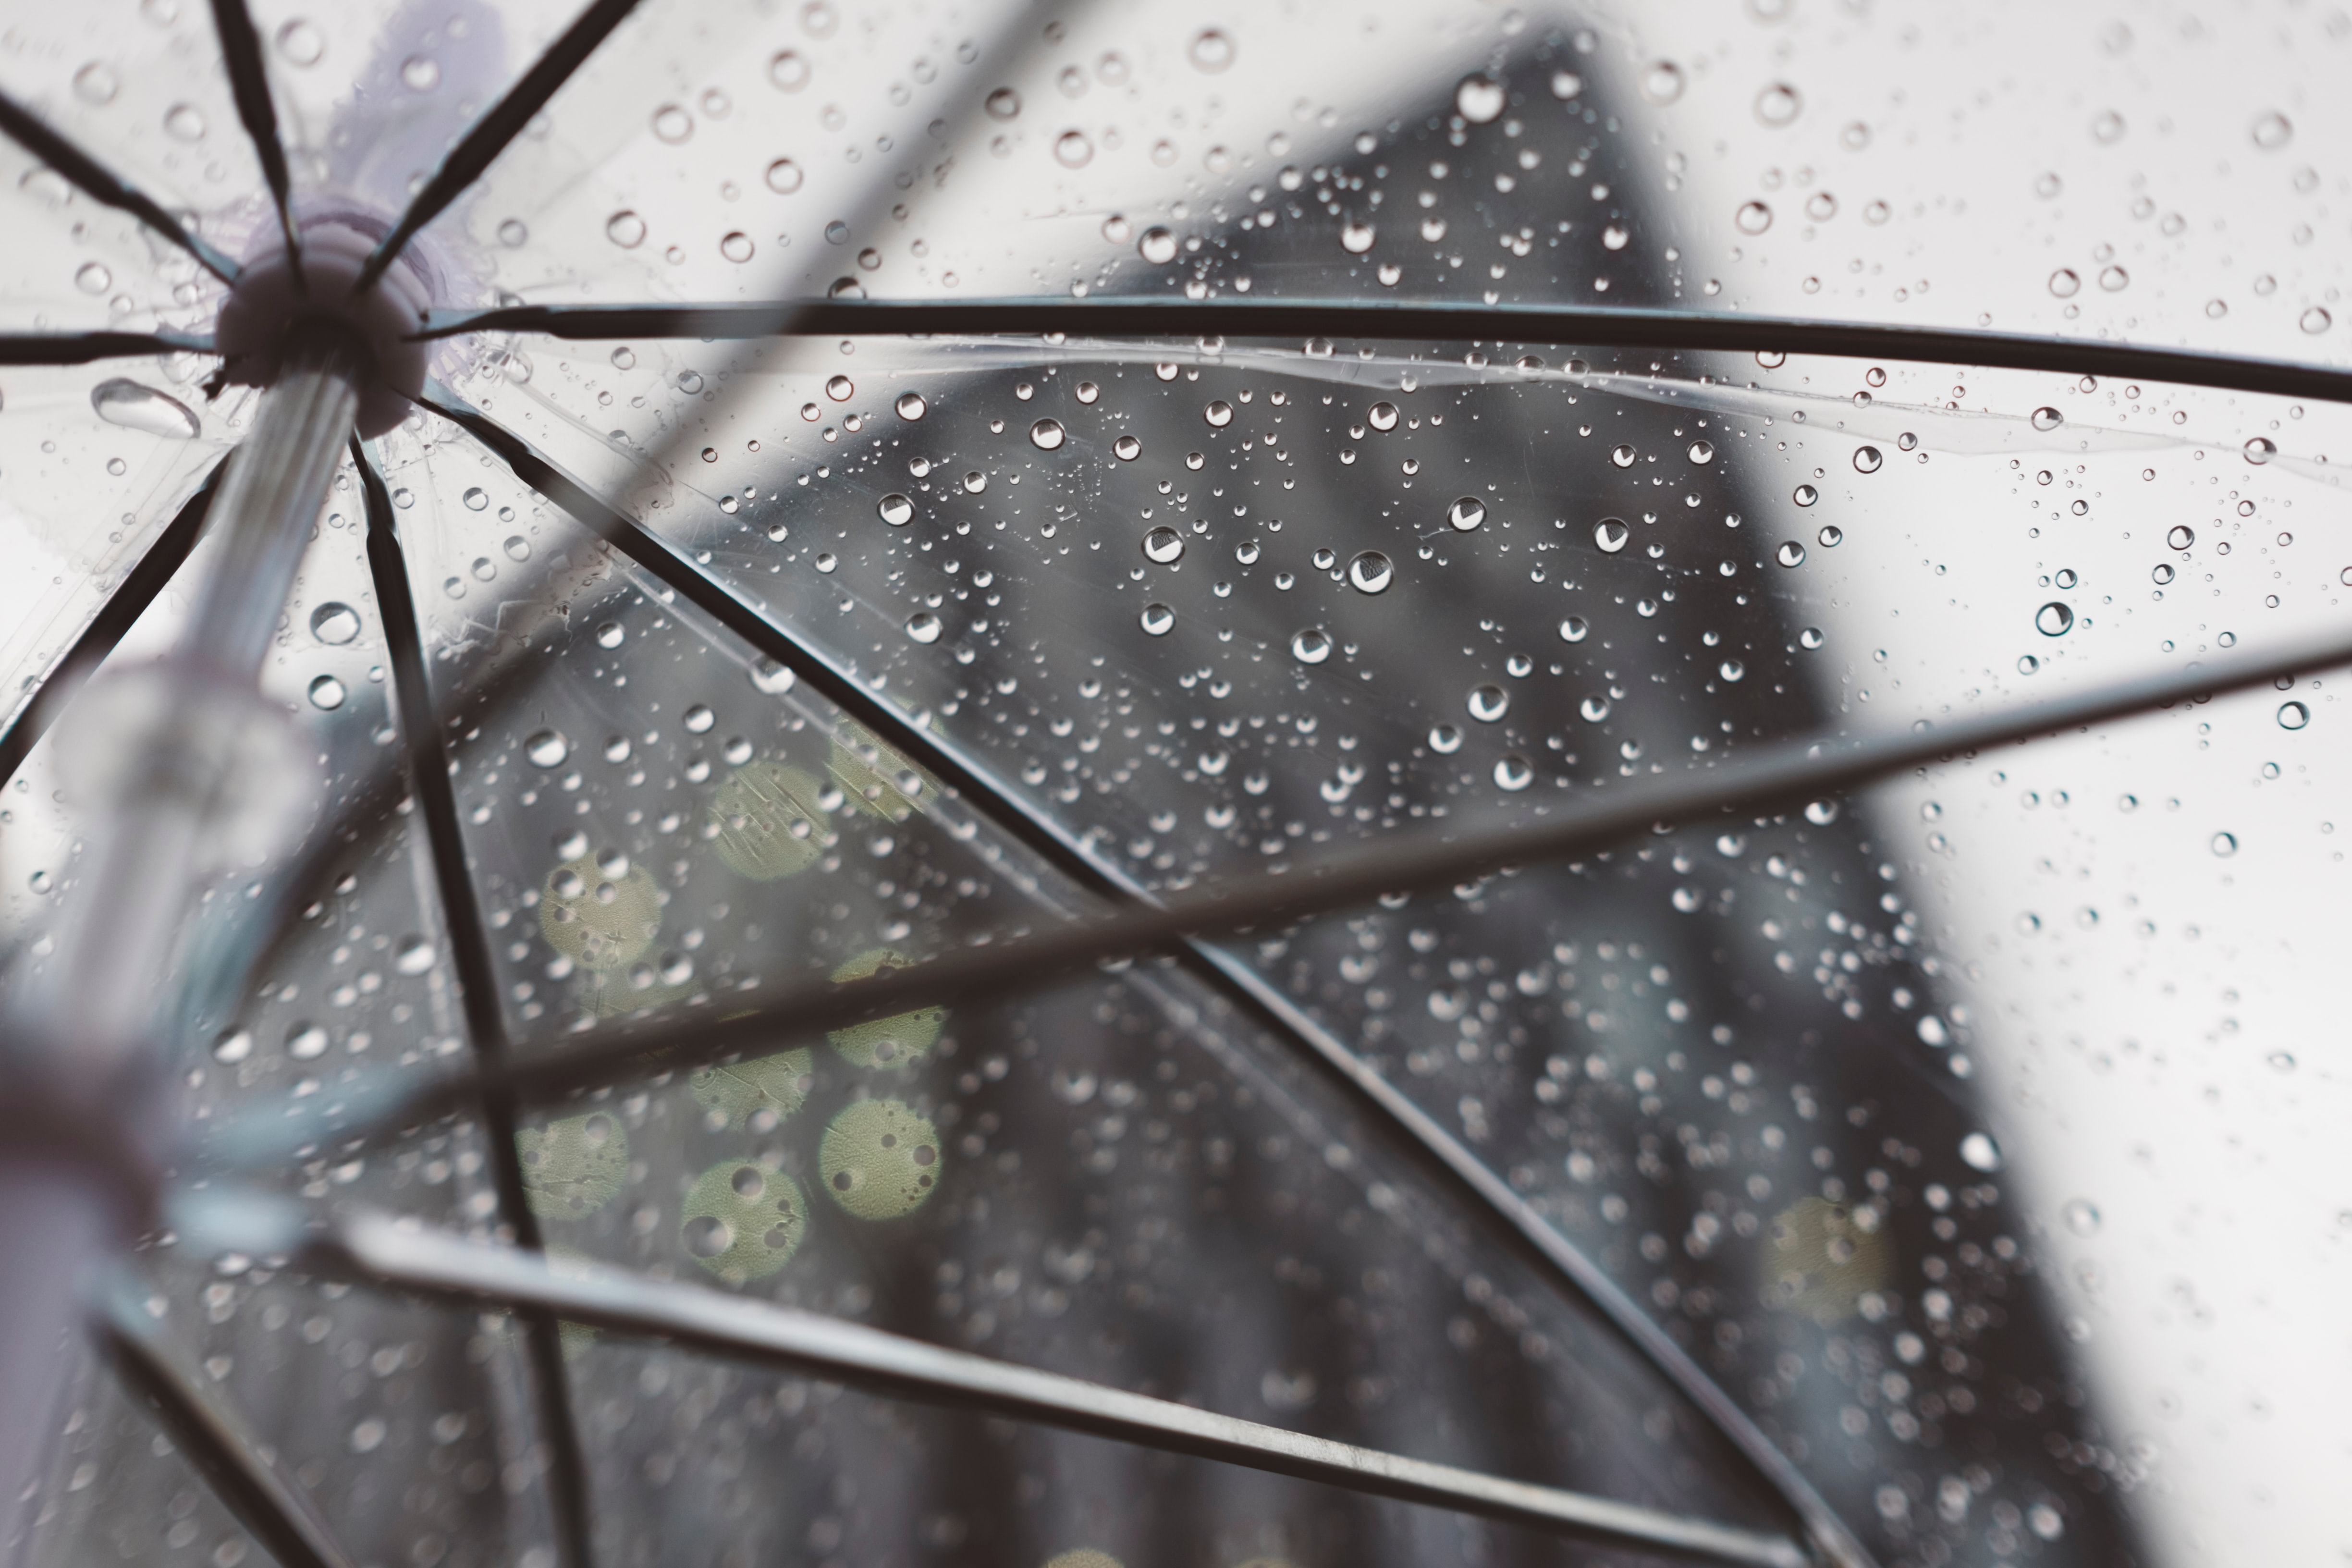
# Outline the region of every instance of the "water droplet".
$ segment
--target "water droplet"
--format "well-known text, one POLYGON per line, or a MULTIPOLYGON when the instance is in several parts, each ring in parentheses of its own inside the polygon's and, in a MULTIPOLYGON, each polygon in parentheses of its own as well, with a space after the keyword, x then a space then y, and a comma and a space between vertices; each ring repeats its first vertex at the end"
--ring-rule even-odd
POLYGON ((100 382, 89 394, 93 409, 105 422, 157 437, 176 439, 192 439, 200 433, 200 423, 195 414, 176 399, 127 378, 116 377, 100 382))
POLYGON ((1816 488, 1810 484, 1801 484, 1793 490, 1791 500, 1799 508, 1808 508, 1815 504, 1820 497, 1816 488))
POLYGON ((1348 570, 1349 581, 1355 589, 1367 595, 1378 595, 1386 591, 1392 582, 1394 574, 1392 563, 1382 552, 1368 550, 1359 553, 1350 561, 1348 570))
POLYGON ((104 265, 96 261, 90 261, 79 268, 75 274, 75 284, 81 292, 93 295, 104 294, 112 285, 111 273, 104 265))
POLYGON ((1857 449, 1853 459, 1853 465, 1857 471, 1867 474, 1877 471, 1883 464, 1883 454, 1875 447, 1864 445, 1857 449))
POLYGON ((1801 543, 1794 541, 1788 541, 1780 545, 1775 554, 1775 559, 1780 565, 1785 568, 1793 568, 1802 563, 1806 557, 1806 552, 1801 543))
POLYGON ((211 1054, 217 1062, 232 1065, 243 1061, 250 1056, 254 1042, 250 1030, 237 1028, 221 1032, 211 1046, 211 1054))
POLYGON ((497 235, 500 243, 509 248, 520 248, 530 238, 528 226, 519 219, 509 218, 499 225, 497 235))
POLYGON ((2280 728, 2289 731, 2299 731, 2306 727, 2310 720, 2310 710, 2305 703, 2299 700, 2289 700, 2280 706, 2275 716, 2280 728))
POLYGON ((1196 35, 1188 47, 1188 58, 1194 68, 1207 74, 1215 74, 1227 69, 1236 58, 1237 47, 1234 39, 1221 29, 1208 28, 1196 35))
POLYGON ((1555 98, 1563 101, 1576 98, 1580 94, 1583 84, 1582 79, 1576 73, 1562 69, 1554 71, 1550 79, 1549 87, 1555 98))
POLYGON ((780 158, 771 163, 765 173, 765 181, 770 189, 778 194, 790 195, 800 189, 804 183, 804 173, 798 163, 791 158, 780 158))
POLYGON ((595 640, 600 647, 609 649, 619 647, 625 638, 625 630, 618 622, 606 621, 599 625, 595 632, 595 640))
POLYGON ((1605 721, 1612 710, 1612 705, 1608 699, 1594 693, 1584 698, 1580 704, 1580 714, 1586 721, 1596 723, 1605 721))
POLYGON ((2285 116, 2274 110, 2261 116, 2253 122, 2251 132, 2254 145, 2263 150, 2274 150, 2287 144, 2293 137, 2293 126, 2285 116))
POLYGON ((2031 416, 2031 424, 2035 430, 2046 432, 2058 428, 2063 422, 2063 414, 2053 406, 2045 406, 2035 409, 2031 416))
POLYGON ((1470 124, 1486 124, 1499 117, 1507 104, 1507 95, 1505 85, 1495 78, 1482 73, 1465 77, 1458 84, 1455 96, 1456 111, 1470 124))
POLYGON ((1720 664, 1718 673, 1721 679, 1727 682, 1737 683, 1744 678, 1745 670, 1744 662, 1735 659, 1727 659, 1720 664))
POLYGON ((1007 87, 1002 87, 989 93, 984 101, 984 108, 990 117, 1001 121, 1009 121, 1018 117, 1022 105, 1018 93, 1007 87))
POLYGON ((411 934, 401 939, 395 950, 394 967, 399 973, 412 976, 423 974, 433 967, 437 955, 431 942, 422 935, 411 934))
POLYGON ((2070 268, 2062 268, 2053 271, 2048 280, 2048 289, 2053 296, 2061 299, 2070 299, 2079 291, 2081 281, 2079 275, 2070 268))
POLYGON ((1704 466, 1712 463, 1716 455, 1716 449, 1711 442, 1703 439, 1693 442, 1690 446, 1687 454, 1689 460, 1696 465, 1704 466))
POLYGON ((289 1026, 286 1039, 286 1048, 289 1056, 297 1059, 314 1059, 324 1053, 329 1044, 328 1033, 316 1024, 306 1021, 299 1021, 289 1026))
POLYGON ((89 103, 101 106, 112 101, 120 90, 120 79, 116 72, 104 63, 93 61, 81 67, 73 76, 72 84, 76 96, 89 103))
POLYGON ((1376 229, 1372 224, 1350 217, 1343 223, 1340 234, 1340 240, 1343 250, 1351 255, 1362 255, 1370 249, 1376 239, 1376 229))
POLYGON ((1754 110, 1758 120, 1768 127, 1778 128, 1790 124, 1801 110, 1801 98, 1797 89, 1786 83, 1775 83, 1763 89, 1755 100, 1754 110))
POLYGON ((1455 531, 1474 531, 1481 526, 1486 516, 1486 508, 1481 500, 1472 497, 1465 497, 1455 500, 1446 512, 1446 521, 1455 531))
POLYGON ((1517 793, 1529 787, 1535 777, 1534 770, 1528 758, 1517 752, 1507 752, 1495 763, 1492 775, 1496 785, 1504 792, 1517 793))
POLYGON ((1231 423, 1234 412, 1231 405, 1222 400, 1215 400, 1207 405, 1204 410, 1204 419, 1212 427, 1223 427, 1231 423))
POLYGON ((1748 200, 1737 209, 1734 216, 1736 226, 1741 233, 1751 236, 1760 235, 1769 229, 1773 216, 1769 205, 1759 200, 1748 200))
POLYGON ((2063 589, 2073 589, 2079 580, 2075 572, 2070 568, 2062 568, 2054 575, 2055 585, 2063 589))
POLYGON ((2042 606, 2035 616, 2034 624, 2037 630, 2046 637, 2055 637, 2065 634, 2072 626, 2074 617, 2070 606, 2062 602, 2051 602, 2042 606))
POLYGON ((1622 552, 1630 541, 1630 527, 1622 520, 1613 517, 1601 519, 1594 527, 1593 537, 1596 544, 1602 552, 1613 554, 1622 552))
POLYGON ((2160 563, 2151 572, 2151 579, 2159 585, 2167 584, 2174 580, 2175 573, 2174 568, 2168 563, 2160 563))
POLYGON ((708 705, 698 703, 688 708, 683 716, 683 727, 691 733, 700 734, 709 732, 715 725, 715 713, 708 705))
POLYGON ((551 769, 560 765, 567 759, 570 750, 569 742, 562 733, 551 729, 537 731, 525 740, 525 755, 533 764, 543 769, 551 769))
POLYGON ((1178 251, 1178 242, 1172 232, 1164 226, 1154 226, 1146 230, 1139 241, 1139 253, 1147 263, 1160 265, 1173 260, 1178 251))
POLYGON ((1327 631, 1320 627, 1308 627, 1297 632, 1290 641, 1290 651, 1297 661, 1305 665, 1318 665, 1328 659, 1332 649, 1332 642, 1327 631))
POLYGON ((1400 413, 1394 405, 1384 401, 1374 404, 1368 412, 1368 422, 1373 429, 1384 432, 1393 429, 1400 422, 1400 413))
POLYGON ((318 64, 325 53, 325 39, 320 30, 307 19, 298 17, 284 24, 276 34, 276 42, 281 57, 296 67, 306 68, 318 64))
POLYGON ((1143 538, 1141 548, 1148 559, 1157 563, 1166 564, 1179 560, 1185 552, 1185 541, 1181 532, 1173 527, 1165 524, 1153 527, 1143 538))
POLYGON ((811 78, 812 68, 806 58, 796 50, 787 49, 777 53, 770 62, 768 71, 772 83, 780 89, 788 92, 797 92, 806 86, 811 78))
POLYGON ((1112 449, 1116 457, 1121 461, 1133 461, 1139 456, 1142 448, 1139 439, 1130 435, 1122 435, 1114 441, 1112 449))
POLYGON ((316 640, 329 645, 339 646, 350 643, 357 637, 362 626, 361 617, 349 605, 331 601, 317 605, 310 619, 310 628, 316 640))
POLYGON ((943 624, 938 616, 928 610, 915 612, 905 623, 905 631, 909 639, 919 644, 930 645, 938 641, 943 630, 943 624))
POLYGON ((2326 309, 2317 306, 2313 306, 2305 310, 2299 319, 2300 329, 2305 333, 2315 335, 2326 332, 2332 324, 2332 316, 2326 309))
POLYGON ((750 671, 751 681, 755 689, 764 694, 776 695, 790 691, 795 683, 796 678, 792 669, 774 660, 762 658, 754 663, 750 671))
POLYGON ((2000 1150, 1995 1141, 1989 1135, 1980 1131, 1972 1131, 1965 1136, 1959 1143, 1958 1152, 1963 1162, 1974 1170, 1988 1173, 2000 1170, 2002 1161, 2000 1150))
POLYGON ((977 494, 984 492, 987 487, 987 476, 979 470, 967 471, 961 480, 961 487, 967 493, 977 494))
POLYGON ((2267 437, 2256 437, 2244 443, 2243 454, 2248 463, 2259 466, 2268 463, 2276 454, 2277 448, 2274 443, 2267 437))
POLYGON ((2176 550, 2188 550, 2193 543, 2196 536, 2193 530, 2186 525, 2176 525, 2168 531, 2167 542, 2169 547, 2176 550))
POLYGON ((201 112, 190 104, 181 103, 171 107, 164 115, 163 123, 167 132, 180 141, 192 142, 201 140, 206 133, 206 123, 201 112))
POLYGON ((1154 637, 1166 636, 1172 628, 1176 620, 1175 613, 1170 606, 1155 601, 1145 605, 1139 617, 1139 626, 1149 635, 1154 637))
POLYGON ((750 261, 755 252, 755 245, 749 236, 740 231, 732 231, 723 237, 719 247, 721 256, 731 262, 740 264, 750 261))
POLYGON ((1817 543, 1825 548, 1834 548, 1842 542, 1843 537, 1842 530, 1834 524, 1822 526, 1817 535, 1817 543))
POLYGON ((437 61, 427 56, 413 56, 404 60, 400 68, 401 80, 409 89, 421 94, 431 92, 440 84, 442 70, 437 61))
POLYGON ((634 210, 623 210, 614 213, 607 221, 605 230, 609 241, 623 248, 633 248, 643 243, 647 234, 647 226, 634 210))
POLYGON ((694 129, 691 116, 686 110, 677 104, 665 104, 656 110, 651 119, 653 132, 663 142, 673 144, 682 143, 690 138, 694 129))
POLYGON ((1092 142, 1083 132, 1074 129, 1062 132, 1054 144, 1054 156, 1065 168, 1077 169, 1090 162, 1094 151, 1092 142))
POLYGON ((1809 650, 1816 650, 1825 645, 1826 636, 1822 628, 1808 626, 1801 631, 1799 640, 1801 647, 1809 650))
POLYGON ((478 486, 467 489, 462 495, 463 503, 467 510, 479 512, 487 508, 488 499, 485 490, 478 486))
POLYGON ((1441 723, 1433 727, 1428 734, 1427 742, 1432 751, 1439 754, 1450 754, 1459 750, 1464 742, 1464 733, 1458 727, 1450 723, 1441 723))
POLYGON ((900 493, 893 492, 881 498, 877 505, 877 514, 886 524, 895 527, 907 525, 914 514, 913 505, 909 498, 900 493))
POLYGON ((905 421, 913 422, 922 419, 928 411, 928 405, 924 398, 917 392, 909 391, 900 395, 895 402, 894 409, 898 417, 905 421))
POLYGON ((1039 450, 1051 451, 1057 449, 1065 444, 1066 434, 1065 428, 1058 421, 1049 417, 1040 419, 1034 423, 1029 431, 1029 438, 1039 450))
POLYGON ((2061 1213, 2063 1220, 2068 1229, 2077 1236, 2087 1237, 2098 1232, 2102 1224, 2102 1216, 2098 1208, 2086 1199, 2075 1198, 2063 1205, 2061 1213))
POLYGON ((2103 290, 2113 292, 2119 291, 2128 286, 2129 277, 2127 270, 2120 266, 2111 265, 2101 269, 2098 280, 2103 290))
POLYGON ((1507 712, 1509 702, 1508 693, 1500 686, 1489 683, 1474 688, 1468 695, 1467 709, 1473 718, 1482 722, 1490 723, 1499 721, 1507 712))
POLYGON ((1654 104, 1663 105, 1674 102, 1683 94, 1685 84, 1684 73, 1679 66, 1671 61, 1660 60, 1652 63, 1643 71, 1641 79, 1641 89, 1644 97, 1654 104))
POLYGON ((1573 644, 1583 641, 1590 635, 1590 625, 1586 618, 1580 616, 1572 615, 1560 621, 1558 629, 1559 635, 1563 641, 1573 644))
POLYGON ((1841 806, 1837 801, 1826 798, 1811 801, 1805 806, 1803 815, 1808 822, 1815 826, 1828 826, 1836 821, 1841 813, 1841 806))
POLYGON ((2210 848, 2216 857, 2226 858, 2233 856, 2238 850, 2239 843, 2233 834, 2225 831, 2214 833, 2210 840, 2210 848))

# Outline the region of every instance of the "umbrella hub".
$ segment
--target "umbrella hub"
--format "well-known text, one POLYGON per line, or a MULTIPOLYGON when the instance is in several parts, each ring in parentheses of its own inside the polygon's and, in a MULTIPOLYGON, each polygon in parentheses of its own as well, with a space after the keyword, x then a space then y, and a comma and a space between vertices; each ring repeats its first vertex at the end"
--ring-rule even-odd
POLYGON ((366 348, 373 362, 373 374, 363 378, 356 425, 362 437, 380 436, 399 423, 425 380, 429 344, 412 341, 432 300, 421 277, 405 261, 395 261, 377 281, 355 295, 352 288, 376 240, 347 223, 328 219, 303 225, 299 270, 280 247, 247 264, 220 310, 215 331, 225 382, 267 387, 277 381, 298 327, 310 333, 340 325, 366 348))

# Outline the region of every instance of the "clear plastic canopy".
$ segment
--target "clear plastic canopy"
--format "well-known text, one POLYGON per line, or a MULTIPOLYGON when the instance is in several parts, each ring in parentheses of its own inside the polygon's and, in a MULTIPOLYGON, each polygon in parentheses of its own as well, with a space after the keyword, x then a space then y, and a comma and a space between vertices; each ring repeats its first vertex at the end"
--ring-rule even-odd
MULTIPOLYGON (((208 889, 173 972, 179 1200, 92 1297, 94 1323, 49 1433, 17 1561, 184 1563, 1280 1565, 1810 1560, 1889 1563, 2311 1562, 2352 1550, 2336 1496, 2352 1396, 2334 1318, 2352 1244, 2330 944, 2341 928, 2336 668, 2288 657, 2342 628, 2347 205, 2345 14, 1857 6, 1273 6, 646 2, 621 19, 414 244, 442 333, 417 410, 337 475, 262 676, 330 781, 296 854, 208 889), (1177 1431, 1189 1410, 1715 1527, 1697 1545, 1475 1495, 1255 1459, 1177 1431), (958 1384, 980 1361, 889 1373, 756 1345, 763 1304, 1157 1401, 1129 1427, 958 1384), (1898 743, 1926 751, 1823 786, 1649 809, 1678 784, 1898 743), (544 1253, 542 1296, 443 1280, 397 1246, 457 1238, 498 1265, 544 1253), (1070 958, 1087 931, 1221 897, 1223 922, 1070 958), (274 1248, 188 1217, 236 1194, 299 1216, 274 1248), (1412 864, 1411 886, 1315 902, 1326 871, 1412 864), (886 306, 1024 301, 1014 329, 886 306), (2030 715, 2137 682, 2150 695, 2060 726, 2030 715), (2014 735, 1937 754, 1936 736, 2012 713, 2014 735), (1457 307, 1451 336, 1377 315, 1412 303, 1457 307), (822 1012, 871 981, 899 1010, 822 1012)), ((253 421, 254 393, 208 383, 222 285, 188 249, 5 143, 0 321, 14 344, 166 333, 172 352, 0 371, 1 900, 16 989, 38 974, 87 845, 47 732, 90 667, 152 660, 180 633, 212 552, 205 487, 253 421)), ((250 4, 299 215, 393 216, 579 18, 569 4, 250 4)), ((222 59, 218 0, 9 6, 0 92, 237 261, 280 233, 222 59)))

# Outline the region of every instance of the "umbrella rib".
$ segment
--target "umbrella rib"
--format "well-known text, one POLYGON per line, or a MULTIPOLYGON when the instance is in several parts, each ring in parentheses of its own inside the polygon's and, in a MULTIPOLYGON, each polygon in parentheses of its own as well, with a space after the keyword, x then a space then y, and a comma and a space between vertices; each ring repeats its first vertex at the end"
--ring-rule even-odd
MULTIPOLYGON (((493 1069, 506 1060, 509 1050, 488 938, 470 877, 449 771, 447 752, 426 677, 421 631, 388 491, 372 454, 354 438, 353 456, 361 475, 368 525, 366 552, 391 663, 398 721, 407 742, 411 777, 446 921, 468 1035, 476 1062, 493 1069)), ((564 1562, 576 1568, 593 1565, 587 1469, 570 1396, 557 1321, 543 1312, 524 1313, 524 1339, 550 1462, 548 1474, 552 1510, 564 1562)), ((520 1245, 536 1249, 543 1243, 523 1186, 517 1141, 518 1099, 491 1086, 478 1101, 499 1204, 520 1245)))
POLYGON ((890 1396, 1047 1426, 1327 1484, 1407 1502, 1460 1510, 1567 1537, 1755 1568, 1804 1568, 1805 1552, 1789 1539, 1584 1494, 1387 1454, 953 1350, 871 1327, 707 1289, 656 1282, 599 1267, 580 1277, 555 1276, 533 1252, 400 1228, 392 1219, 363 1215, 311 1242, 302 1254, 305 1265, 390 1289, 476 1307, 488 1303, 551 1315, 622 1333, 653 1337, 738 1361, 835 1379, 890 1396))
POLYGON ((151 333, 99 331, 84 332, 0 334, 0 366, 68 366, 84 364, 105 359, 215 353, 214 340, 209 334, 151 333))
POLYGON ((11 780, 60 710, 124 637, 184 563, 202 533, 209 507, 225 471, 226 458, 212 470, 107 598, 71 647, 0 733, 0 783, 11 780))
POLYGON ((974 335, 1199 338, 1209 336, 1504 343, 1712 352, 1793 353, 2146 379, 2261 394, 2352 402, 2352 370, 2238 355, 2053 336, 1776 317, 1566 304, 1403 303, 1300 300, 1222 300, 1202 302, 1129 297, 1089 299, 887 300, 815 300, 751 305, 518 306, 428 313, 421 338, 493 331, 530 331, 567 339, 652 338, 753 339, 777 335, 974 335))
POLYGON ((261 44, 245 0, 211 0, 211 6, 235 102, 242 123, 254 146, 272 197, 298 289, 303 289, 300 242, 293 214, 290 174, 276 117, 261 44))
POLYGON ((130 214, 188 252, 204 268, 224 282, 234 284, 239 273, 236 265, 215 247, 179 223, 155 201, 110 171, 5 94, 0 94, 0 130, 75 186, 102 204, 130 214))
POLYGON ((593 0, 497 104, 478 120, 425 184, 395 225, 366 259, 351 289, 355 298, 374 284, 415 236, 482 174, 606 37, 635 8, 639 0, 593 0))
POLYGON ((127 1387, 153 1409, 174 1445, 191 1459, 217 1498, 282 1568, 353 1568, 353 1563, 299 1485, 268 1460, 232 1412, 207 1395, 184 1369, 128 1279, 118 1279, 106 1294, 90 1324, 101 1350, 127 1387))
MULTIPOLYGON (((1184 967, 1241 1005, 1298 1055, 1327 1072, 1412 1141, 1421 1160, 1512 1226, 1539 1265, 1583 1297, 1713 1421, 1818 1537, 1837 1542, 1843 1563, 1868 1562, 1859 1542, 1760 1429, 1586 1257, 1464 1146, 1329 1033, 1296 1010, 1259 976, 1207 942, 1189 938, 1176 949, 1184 967)), ((764 656, 776 659, 889 745, 940 777, 957 793, 988 807, 994 822, 1066 877, 1102 899, 1133 909, 1159 909, 1150 893, 1105 867, 1013 793, 782 625, 730 594, 647 529, 611 507, 503 426, 438 385, 428 389, 424 403, 488 447, 520 478, 764 656)))

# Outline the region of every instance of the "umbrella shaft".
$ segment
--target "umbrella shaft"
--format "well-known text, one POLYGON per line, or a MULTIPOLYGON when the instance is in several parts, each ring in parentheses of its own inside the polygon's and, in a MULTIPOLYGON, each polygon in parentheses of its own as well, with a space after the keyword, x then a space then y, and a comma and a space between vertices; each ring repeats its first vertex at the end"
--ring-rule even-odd
POLYGON ((331 482, 351 440, 366 362, 365 349, 340 328, 307 331, 298 323, 299 340, 287 350, 279 379, 264 392, 251 434, 238 448, 212 511, 223 531, 220 550, 180 649, 182 658, 223 673, 249 679, 257 671, 273 637, 331 482))

